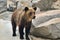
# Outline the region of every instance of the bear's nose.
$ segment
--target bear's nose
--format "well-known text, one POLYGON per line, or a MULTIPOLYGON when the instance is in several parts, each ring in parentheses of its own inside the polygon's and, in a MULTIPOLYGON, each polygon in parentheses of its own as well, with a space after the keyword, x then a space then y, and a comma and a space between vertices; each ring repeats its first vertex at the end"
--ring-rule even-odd
POLYGON ((34 16, 33 18, 34 20, 36 16, 34 16))

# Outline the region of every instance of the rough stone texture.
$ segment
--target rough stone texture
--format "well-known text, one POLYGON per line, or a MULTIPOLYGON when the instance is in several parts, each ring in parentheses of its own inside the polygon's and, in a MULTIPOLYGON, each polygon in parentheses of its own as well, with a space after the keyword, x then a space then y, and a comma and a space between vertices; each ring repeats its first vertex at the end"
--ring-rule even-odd
POLYGON ((35 16, 39 16, 35 18, 37 19, 33 20, 33 22, 32 22, 35 27, 31 28, 33 29, 31 32, 32 35, 40 37, 49 38, 54 38, 52 39, 56 38, 60 38, 60 27, 59 29, 60 23, 60 10, 51 10, 53 11, 48 11, 41 14, 35 16))
POLYGON ((34 25, 36 25, 36 26, 40 24, 50 20, 50 19, 57 18, 57 17, 60 18, 60 14, 57 14, 53 15, 47 16, 36 18, 38 19, 34 19, 37 20, 33 22, 35 22, 34 25))
POLYGON ((60 20, 59 22, 60 18, 55 19, 57 18, 53 19, 51 19, 51 20, 47 22, 49 23, 40 24, 43 26, 38 27, 33 29, 33 31, 31 31, 31 34, 38 37, 50 38, 54 39, 55 38, 60 38, 60 27, 59 29, 60 25, 60 20), (46 25, 47 24, 49 25, 46 25))
POLYGON ((58 2, 53 3, 52 7, 58 9, 60 9, 60 0, 56 1, 58 2))
POLYGON ((52 4, 58 0, 41 0, 39 1, 38 2, 33 4, 33 6, 37 6, 38 7, 42 10, 46 10, 51 9, 52 4))
POLYGON ((6 8, 7 4, 7 0, 0 0, 0 13, 3 11, 5 11, 7 7, 6 8))
POLYGON ((35 29, 30 33, 33 35, 39 37, 44 36, 47 37, 45 36, 51 34, 48 32, 48 28, 46 27, 41 27, 37 28, 33 28, 35 29))
POLYGON ((52 40, 50 39, 45 39, 36 37, 31 35, 31 40, 52 40))
POLYGON ((9 12, 7 11, 5 12, 0 14, 0 19, 9 20, 11 20, 11 16, 13 12, 9 12))
POLYGON ((38 25, 48 21, 51 19, 56 18, 60 18, 60 10, 53 10, 49 11, 46 12, 42 13, 41 13, 35 16, 37 17, 33 20, 32 21, 32 22, 34 26, 38 26, 38 25))

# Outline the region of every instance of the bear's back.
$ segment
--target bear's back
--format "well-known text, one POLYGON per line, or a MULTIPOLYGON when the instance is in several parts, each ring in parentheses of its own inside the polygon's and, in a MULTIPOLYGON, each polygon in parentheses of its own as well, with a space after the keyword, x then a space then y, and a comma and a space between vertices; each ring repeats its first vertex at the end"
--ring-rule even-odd
POLYGON ((12 15, 12 20, 13 18, 15 22, 18 26, 19 25, 23 15, 24 15, 24 11, 19 9, 15 11, 14 12, 12 15))

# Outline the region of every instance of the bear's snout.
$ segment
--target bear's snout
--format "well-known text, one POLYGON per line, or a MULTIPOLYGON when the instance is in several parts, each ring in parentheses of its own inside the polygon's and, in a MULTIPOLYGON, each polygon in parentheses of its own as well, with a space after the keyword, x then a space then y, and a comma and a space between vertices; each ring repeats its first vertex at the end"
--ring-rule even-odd
POLYGON ((33 18, 34 20, 36 16, 34 16, 33 18))

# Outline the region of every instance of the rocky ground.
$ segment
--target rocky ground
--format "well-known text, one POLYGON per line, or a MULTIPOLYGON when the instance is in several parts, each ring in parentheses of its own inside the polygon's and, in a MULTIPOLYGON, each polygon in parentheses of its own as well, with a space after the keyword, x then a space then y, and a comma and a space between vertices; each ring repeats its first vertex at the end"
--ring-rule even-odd
MULTIPOLYGON (((59 38, 60 37, 60 28, 59 25, 60 25, 60 21, 59 20, 60 20, 60 10, 51 10, 52 11, 40 12, 40 14, 36 14, 36 16, 37 16, 35 20, 32 21, 33 25, 36 26, 34 27, 35 29, 33 30, 32 35, 30 35, 31 40, 58 40, 58 39, 54 39, 54 38, 59 38), (53 39, 45 39, 45 38, 41 38, 41 36, 39 35, 46 36, 46 35, 49 35, 48 37, 53 38, 53 39), (51 33, 52 35, 49 35, 51 33), (39 36, 39 37, 36 37, 36 36, 39 36), (31 36, 34 35, 34 36, 31 36)), ((16 37, 12 37, 12 26, 11 26, 11 23, 10 20, 12 20, 10 19, 13 12, 9 12, 7 11, 1 14, 0 14, 0 38, 1 40, 19 40, 19 34, 17 29, 17 36, 16 37)), ((60 39, 59 40, 60 40, 60 39)))
MULTIPOLYGON (((7 11, 1 14, 0 15, 0 40, 20 40, 19 37, 18 28, 17 31, 17 36, 15 37, 12 36, 12 28, 10 19, 12 14, 12 12, 9 12, 7 11)), ((33 40, 35 40, 34 38, 33 40)), ((24 40, 25 40, 25 39, 24 38, 24 40)), ((36 38, 36 40, 37 40, 37 39, 36 38)), ((40 39, 39 38, 39 40, 40 40, 40 39)), ((41 38, 41 40, 42 40, 42 39, 41 38)))
MULTIPOLYGON (((32 27, 32 29, 31 29, 31 35, 29 36, 31 40, 60 40, 60 10, 50 10, 51 7, 55 8, 60 9, 60 4, 59 4, 60 3, 60 0, 57 1, 57 0, 41 0, 37 3, 36 4, 38 4, 38 5, 33 5, 39 7, 38 10, 36 11, 36 18, 34 20, 32 20, 32 23, 34 25, 34 27, 32 27), (42 11, 42 12, 40 11, 42 9, 44 10, 45 9, 45 11, 42 11), (46 10, 49 10, 49 11, 46 11, 46 10), (50 39, 47 39, 47 38, 50 38, 50 39), (46 4, 48 4, 46 5, 46 4), (39 9, 39 8, 41 8, 39 9)), ((8 12, 8 11, 6 11, 6 5, 7 5, 7 1, 6 0, 0 0, 0 40, 21 40, 19 39, 18 27, 17 30, 16 30, 17 32, 16 33, 17 33, 17 36, 16 37, 12 37, 12 26, 11 26, 11 21, 10 20, 11 20, 11 16, 13 12, 8 12)), ((27 1, 27 3, 29 3, 29 4, 25 4, 25 3, 23 3, 25 5, 21 6, 22 8, 27 5, 28 6, 28 5, 30 6, 35 3, 34 1, 32 3, 27 1), (30 5, 29 4, 30 4, 30 5)), ((25 1, 22 1, 22 2, 25 2, 25 1)), ((18 9, 20 6, 18 6, 18 9)), ((25 40, 25 39, 24 40, 25 40)))
MULTIPOLYGON (((60 27, 59 27, 60 26, 60 10, 49 10, 50 11, 40 12, 41 8, 40 9, 38 8, 38 10, 36 11, 36 15, 37 16, 36 19, 32 20, 32 23, 33 23, 34 27, 32 28, 31 35, 30 35, 31 40, 58 40, 58 39, 55 38, 60 38, 60 27), (44 39, 44 38, 41 38, 42 35, 43 37, 47 37, 47 38, 53 38, 53 39, 44 39), (32 35, 34 35, 33 37, 32 35), (35 36, 38 36, 38 37, 35 36), (39 38, 38 37, 39 37, 39 38)), ((2 1, 2 0, 0 1, 0 40, 19 40, 19 34, 17 29, 17 37, 12 37, 12 26, 11 26, 11 21, 10 20, 11 20, 11 16, 13 12, 8 12, 8 11, 6 11, 6 5, 7 5, 6 0, 5 1, 4 0, 2 1)), ((47 4, 50 4, 50 3, 48 3, 49 1, 48 0, 43 2, 43 0, 42 0, 39 3, 41 3, 41 4, 46 5, 46 2, 47 2, 47 4), (48 1, 48 2, 47 1, 48 1)), ((23 3, 24 4, 24 6, 20 6, 20 7, 22 7, 22 8, 27 5, 28 6, 30 4, 30 6, 33 4, 27 1, 29 4, 25 4, 25 3, 23 3)), ((50 7, 50 5, 47 6, 48 9, 50 7)), ((46 6, 44 6, 42 8, 46 8, 46 6)), ((52 1, 52 0, 49 0, 52 1)), ((39 5, 42 6, 42 5, 39 5)), ((19 8, 19 5, 18 8, 19 8)), ((23 2, 23 1, 22 2, 23 2)), ((59 4, 59 3, 58 3, 59 4)), ((60 40, 60 39, 59 40, 60 40)))

